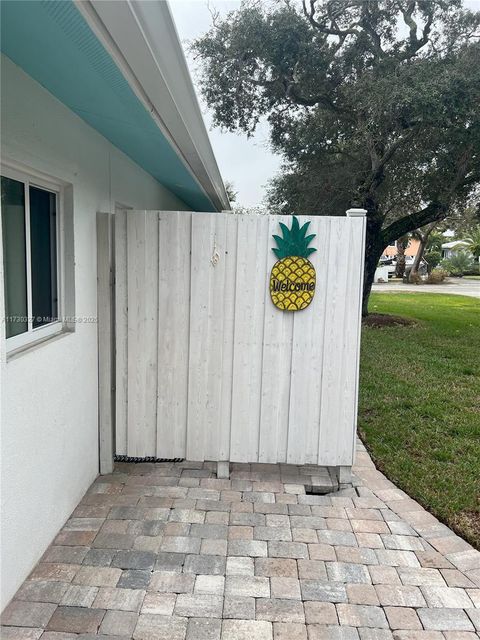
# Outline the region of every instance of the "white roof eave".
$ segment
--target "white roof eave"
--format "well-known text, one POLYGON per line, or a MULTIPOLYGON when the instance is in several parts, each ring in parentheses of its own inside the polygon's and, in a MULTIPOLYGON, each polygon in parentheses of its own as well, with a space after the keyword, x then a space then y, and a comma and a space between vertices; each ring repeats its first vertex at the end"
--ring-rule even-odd
POLYGON ((231 208, 203 119, 180 41, 167 3, 160 0, 117 0, 111 3, 100 0, 75 0, 76 5, 98 38, 107 50, 134 91, 188 169, 219 211, 231 208))

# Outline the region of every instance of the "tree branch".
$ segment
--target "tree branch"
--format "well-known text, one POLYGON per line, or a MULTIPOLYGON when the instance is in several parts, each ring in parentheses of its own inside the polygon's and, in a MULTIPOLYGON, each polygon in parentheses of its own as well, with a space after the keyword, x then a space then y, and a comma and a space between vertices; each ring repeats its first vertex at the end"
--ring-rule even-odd
POLYGON ((389 244, 407 233, 412 232, 430 223, 442 220, 448 215, 449 207, 447 204, 436 201, 430 203, 424 208, 414 213, 393 222, 389 226, 382 230, 381 235, 385 246, 389 244))

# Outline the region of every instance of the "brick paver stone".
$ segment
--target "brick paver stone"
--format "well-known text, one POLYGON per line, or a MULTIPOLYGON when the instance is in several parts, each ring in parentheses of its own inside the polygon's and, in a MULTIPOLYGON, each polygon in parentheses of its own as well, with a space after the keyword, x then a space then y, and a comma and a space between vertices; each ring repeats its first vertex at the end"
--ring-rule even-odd
POLYGON ((398 567, 398 574, 402 583, 406 585, 421 586, 434 585, 445 586, 445 582, 442 575, 438 569, 432 568, 420 568, 398 567))
POLYGON ((225 582, 225 595, 232 596, 257 597, 270 598, 270 582, 268 578, 256 576, 235 576, 227 576, 225 582))
POLYGON ((226 560, 226 575, 247 575, 254 576, 254 559, 249 557, 228 557, 226 560))
POLYGON ((16 598, 20 600, 32 601, 37 602, 56 603, 58 604, 69 587, 71 583, 47 581, 26 581, 16 594, 16 598))
POLYGON ((89 548, 85 546, 51 546, 46 552, 42 559, 43 562, 62 563, 81 564, 89 550, 89 548))
MULTIPOLYGON (((270 577, 285 577, 298 578, 297 562, 294 559, 280 558, 255 558, 255 575, 270 577)), ((298 562, 307 562, 302 560, 298 562)))
POLYGON ((114 557, 111 564, 112 567, 117 567, 123 569, 151 570, 156 562, 156 556, 154 552, 131 550, 121 550, 114 557))
POLYGON ((190 553, 197 554, 200 550, 201 538, 196 538, 184 536, 165 536, 161 545, 161 550, 165 552, 184 553, 190 553))
POLYGON ((451 631, 474 631, 474 626, 463 609, 436 609, 420 608, 417 612, 423 625, 426 630, 451 631))
POLYGON ((338 604, 336 607, 340 625, 360 627, 388 628, 389 626, 383 610, 381 607, 349 604, 338 604))
POLYGON ((98 592, 98 587, 94 587, 78 585, 70 585, 59 604, 67 606, 86 607, 91 607, 98 592))
POLYGON ((205 575, 208 574, 221 575, 225 574, 226 560, 225 556, 203 555, 188 555, 185 560, 184 567, 184 572, 187 573, 201 574, 205 575))
POLYGON ((29 577, 28 580, 71 582, 77 573, 80 567, 79 565, 66 564, 62 563, 46 563, 40 562, 32 572, 29 577))
POLYGON ((98 594, 95 599, 94 604, 97 608, 139 612, 146 592, 142 590, 124 589, 120 588, 116 589, 112 588, 100 588, 98 594))
POLYGON ((427 607, 463 608, 467 608, 471 606, 471 601, 464 589, 436 586, 423 586, 421 589, 427 603, 427 607))
POLYGON ((148 570, 124 570, 116 586, 123 588, 136 589, 147 589, 151 579, 152 573, 148 570))
POLYGON ((388 620, 391 629, 398 630, 422 629, 422 625, 414 609, 406 607, 385 607, 384 610, 388 620))
POLYGON ((223 615, 223 619, 241 619, 245 620, 250 619, 255 619, 255 598, 251 597, 231 596, 226 596, 224 600, 223 615))
POLYGON ((135 629, 133 635, 134 640, 185 640, 187 628, 187 619, 179 617, 148 614, 141 614, 139 618, 135 629))
POLYGON ((2 613, 1 620, 2 624, 8 626, 45 627, 49 621, 56 608, 55 604, 36 602, 30 602, 13 600, 2 613))
POLYGON ((178 594, 174 611, 177 616, 181 616, 207 618, 222 618, 223 600, 222 596, 193 594, 178 594))
POLYGON ((211 619, 195 618, 190 618, 188 622, 186 638, 188 640, 220 640, 221 632, 221 627, 222 621, 219 619, 209 618, 211 619))
POLYGON ((267 620, 273 622, 292 622, 305 623, 305 618, 303 604, 301 601, 284 599, 270 598, 258 598, 256 601, 256 620, 267 620))
POLYGON ((267 557, 267 542, 259 540, 228 540, 228 555, 234 556, 267 557))
POLYGON ((218 555, 227 556, 227 540, 219 539, 202 539, 201 544, 200 553, 207 555, 218 555))
POLYGON ((338 619, 335 606, 333 603, 325 602, 308 601, 304 603, 305 620, 307 624, 330 624, 334 625, 338 624, 338 619))
POLYGON ((425 630, 402 630, 400 631, 395 631, 393 636, 394 640, 444 640, 445 636, 441 632, 437 631, 425 630))
POLYGON ((309 640, 359 640, 360 637, 356 628, 344 626, 337 626, 314 624, 312 625, 308 625, 308 636, 309 640))
POLYGON ((55 611, 50 620, 47 626, 47 630, 52 631, 71 633, 87 633, 96 634, 101 623, 105 613, 105 609, 72 607, 64 606, 59 606, 55 611))
POLYGON ((371 581, 370 575, 366 566, 359 564, 355 564, 335 562, 327 562, 326 566, 328 577, 331 580, 335 582, 356 583, 365 583, 369 584, 371 581))
POLYGON ((156 614, 166 616, 172 615, 177 595, 173 593, 147 593, 143 601, 141 609, 141 614, 156 614))
POLYGON ((283 577, 271 577, 270 580, 272 598, 301 599, 300 584, 299 580, 295 578, 283 577))
POLYGON ((393 640, 396 638, 391 631, 386 629, 364 628, 360 627, 358 630, 360 640, 393 640))
POLYGON ((376 585, 375 587, 381 606, 393 606, 420 607, 425 606, 425 600, 419 588, 414 586, 380 585, 376 585))
POLYGON ((41 628, 30 628, 12 627, 2 626, 0 629, 0 637, 4 640, 38 640, 43 633, 44 635, 44 630, 41 628))
POLYGON ((99 634, 122 636, 131 637, 138 621, 138 616, 136 613, 124 611, 107 611, 104 617, 99 630, 99 634))
POLYGON ((222 633, 221 640, 273 640, 273 632, 272 623, 267 621, 253 620, 223 620, 222 627, 222 633))
POLYGON ((300 580, 302 596, 303 600, 312 600, 324 602, 331 602, 336 603, 347 602, 346 588, 344 584, 318 580, 300 580))
POLYGON ((379 605, 378 597, 375 589, 373 585, 365 584, 347 584, 346 587, 349 604, 375 605, 379 605))
POLYGON ((200 594, 223 595, 224 591, 224 586, 225 580, 224 576, 216 575, 197 575, 195 581, 194 592, 200 594))
POLYGON ((192 574, 181 574, 165 572, 153 572, 148 589, 149 591, 153 591, 169 593, 192 593, 195 581, 195 576, 192 574))
POLYGON ((479 609, 467 608, 466 612, 472 622, 474 626, 477 631, 480 631, 480 611, 479 609))
POLYGON ((276 622, 273 624, 274 640, 307 640, 307 629, 306 625, 298 623, 284 623, 276 622))
POLYGON ((120 569, 108 567, 99 567, 81 566, 72 583, 86 586, 109 587, 115 587, 121 576, 122 572, 120 569))
POLYGON ((268 541, 268 554, 270 557, 291 558, 298 558, 300 559, 309 557, 307 544, 303 543, 293 542, 288 542, 268 541))

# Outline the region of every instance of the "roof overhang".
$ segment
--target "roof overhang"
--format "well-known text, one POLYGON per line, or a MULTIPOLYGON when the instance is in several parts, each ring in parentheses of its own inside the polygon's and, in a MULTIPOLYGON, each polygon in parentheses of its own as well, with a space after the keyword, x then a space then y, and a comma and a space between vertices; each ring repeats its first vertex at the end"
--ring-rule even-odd
POLYGON ((98 0, 51 0, 47 2, 4 0, 0 3, 2 15, 1 47, 3 52, 63 103, 186 203, 194 210, 212 211, 230 208, 228 199, 211 147, 183 53, 167 3, 155 0, 146 1, 116 0, 109 2, 98 0))

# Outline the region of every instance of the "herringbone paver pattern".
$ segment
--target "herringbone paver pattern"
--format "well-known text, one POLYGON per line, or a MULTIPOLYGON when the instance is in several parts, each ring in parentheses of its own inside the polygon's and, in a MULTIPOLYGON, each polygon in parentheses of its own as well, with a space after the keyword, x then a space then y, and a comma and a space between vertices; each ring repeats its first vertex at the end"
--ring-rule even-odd
POLYGON ((287 465, 233 464, 231 480, 216 479, 212 463, 119 464, 112 475, 98 478, 2 616, 2 637, 6 640, 69 640, 78 636, 86 640, 96 636, 112 640, 338 640, 469 640, 480 636, 480 554, 387 480, 374 467, 363 447, 359 444, 355 487, 327 495, 306 495, 304 479, 318 470, 287 465))

